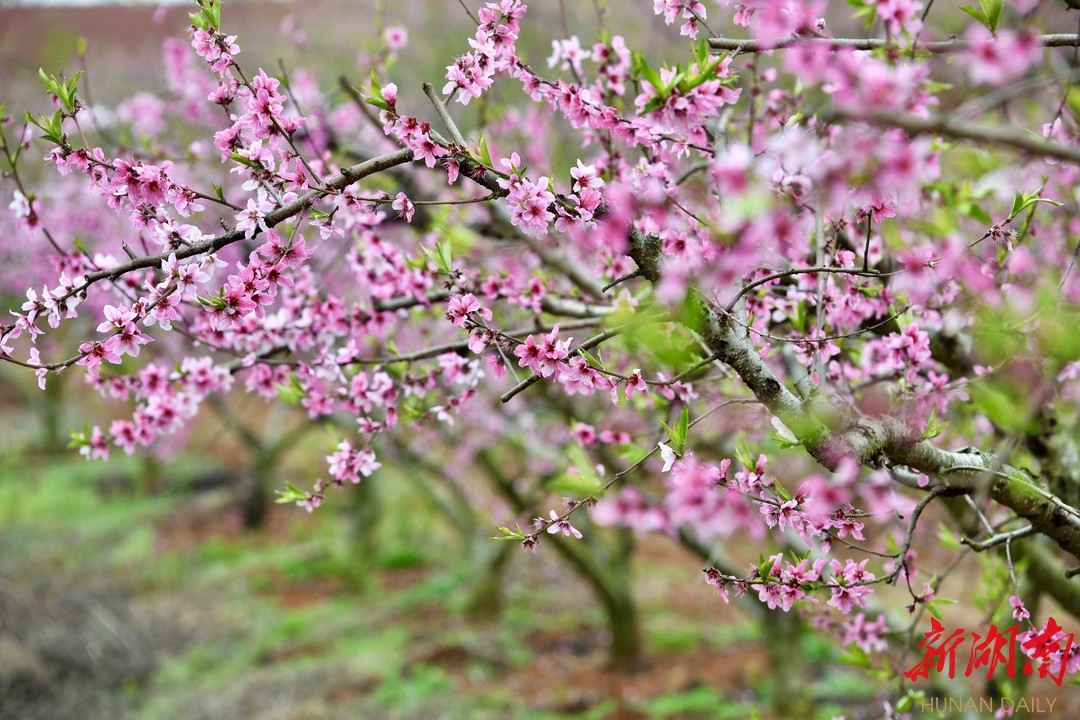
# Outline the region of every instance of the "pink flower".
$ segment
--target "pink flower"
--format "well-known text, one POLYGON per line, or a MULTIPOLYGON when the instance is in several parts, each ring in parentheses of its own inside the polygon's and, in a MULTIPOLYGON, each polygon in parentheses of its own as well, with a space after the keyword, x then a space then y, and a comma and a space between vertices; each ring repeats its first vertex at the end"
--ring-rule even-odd
POLYGON ((887 644, 882 636, 888 632, 885 615, 881 614, 873 623, 868 623, 865 614, 857 613, 849 620, 845 622, 842 641, 845 645, 854 644, 865 652, 884 652, 887 648, 887 644))
POLYGON ((595 428, 588 424, 579 422, 575 426, 571 434, 576 438, 582 447, 597 443, 597 434, 595 428))
POLYGON ((1009 601, 1013 609, 1012 615, 1016 621, 1020 622, 1030 617, 1030 614, 1027 610, 1022 600, 1019 596, 1014 595, 1009 598, 1009 601))
POLYGON ((398 212, 399 217, 403 217, 410 224, 415 212, 415 206, 403 192, 399 192, 392 203, 392 208, 398 212))
POLYGON ((448 155, 449 151, 433 141, 425 131, 417 137, 405 140, 406 144, 414 150, 414 159, 418 161, 422 160, 428 168, 434 168, 437 159, 448 155))
POLYGON ((565 519, 560 519, 555 510, 550 510, 550 517, 552 522, 547 529, 548 534, 554 534, 560 532, 567 537, 572 536, 578 539, 582 539, 582 534, 565 519))
POLYGON ((136 313, 123 306, 105 305, 103 312, 107 320, 99 324, 97 328, 98 332, 111 332, 123 328, 137 318, 136 313))
POLYGON ((245 238, 249 239, 253 237, 258 230, 266 231, 269 229, 265 221, 265 215, 274 208, 274 203, 268 199, 266 192, 259 187, 257 198, 248 198, 246 210, 236 215, 236 229, 244 231, 245 238))
POLYGON ((80 454, 89 460, 94 459, 108 460, 109 452, 106 439, 99 426, 92 427, 90 438, 83 438, 83 444, 81 444, 79 450, 80 454))
POLYGON ((559 363, 565 361, 569 354, 569 346, 572 341, 572 337, 562 340, 558 340, 559 326, 557 323, 552 329, 549 334, 543 337, 542 343, 541 347, 545 358, 553 367, 559 363))
POLYGON ((386 103, 393 109, 396 105, 397 95, 398 89, 395 83, 388 83, 382 86, 382 96, 386 103))
POLYGON ((523 343, 519 345, 514 349, 514 353, 519 359, 519 367, 529 367, 535 375, 548 377, 554 372, 547 364, 541 346, 537 345, 534 337, 530 334, 523 343))
POLYGON ((828 605, 836 608, 845 614, 850 614, 855 607, 865 607, 865 599, 872 591, 871 587, 861 586, 854 586, 850 587, 840 586, 835 586, 831 588, 831 596, 828 605))
POLYGON ((134 323, 128 323, 104 342, 105 347, 118 355, 127 354, 133 357, 138 357, 141 346, 152 342, 152 337, 138 331, 134 323))
POLYGON ((573 187, 574 192, 580 193, 584 188, 598 189, 604 185, 604 182, 593 165, 583 165, 580 159, 576 161, 576 166, 569 171, 574 180, 573 187))
POLYGON ((472 293, 468 293, 462 296, 451 298, 447 308, 446 316, 456 327, 464 327, 470 313, 479 312, 482 318, 490 322, 492 317, 491 310, 482 307, 476 297, 472 293))
POLYGON ((779 526, 780 531, 786 526, 796 528, 802 525, 802 514, 796 510, 798 503, 794 500, 790 500, 777 505, 770 503, 762 503, 758 511, 765 517, 767 525, 771 528, 779 526))
POLYGON ((1013 82, 1025 73, 1029 67, 1042 60, 1043 54, 1042 47, 1037 38, 1026 31, 1018 33, 1007 29, 999 29, 996 35, 990 33, 989 29, 980 24, 972 24, 965 35, 966 40, 970 43, 970 48, 963 59, 967 67, 969 76, 973 82, 1002 86, 1013 82))
POLYGON ((389 51, 395 53, 405 47, 408 42, 408 32, 404 26, 388 26, 384 31, 384 40, 389 51))
POLYGON ((358 451, 354 450, 348 440, 342 440, 337 447, 337 452, 327 456, 328 468, 335 482, 340 484, 346 480, 354 484, 359 483, 363 477, 368 477, 382 465, 376 461, 376 456, 370 449, 366 449, 358 451))
POLYGON ((544 236, 555 217, 549 208, 556 200, 555 195, 548 190, 548 177, 540 177, 536 184, 527 179, 519 179, 515 173, 509 182, 507 202, 510 206, 512 224, 520 227, 527 232, 539 236, 544 236))
POLYGON ((135 426, 131 421, 125 420, 114 420, 110 426, 110 435, 112 436, 114 444, 120 447, 129 455, 133 453, 138 442, 138 438, 135 426))
POLYGON ((635 369, 631 375, 626 380, 624 390, 626 399, 629 400, 635 392, 640 392, 647 395, 648 393, 647 386, 641 375, 640 369, 635 369))

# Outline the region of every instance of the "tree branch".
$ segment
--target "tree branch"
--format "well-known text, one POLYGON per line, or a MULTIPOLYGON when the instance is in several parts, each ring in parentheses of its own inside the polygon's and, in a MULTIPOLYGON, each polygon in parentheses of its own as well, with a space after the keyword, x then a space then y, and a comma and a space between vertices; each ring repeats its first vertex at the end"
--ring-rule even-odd
MULTIPOLYGON (((997 502, 1007 507, 1080 559, 1080 513, 1026 478, 1022 472, 1001 464, 992 453, 947 452, 921 437, 922 432, 891 416, 865 417, 851 421, 833 417, 828 424, 801 402, 776 376, 759 355, 744 328, 724 321, 698 292, 691 289, 688 299, 696 314, 693 322, 707 347, 735 371, 759 401, 792 430, 809 454, 829 470, 835 470, 846 457, 868 466, 905 466, 935 478, 945 485, 945 494, 987 492, 997 502)), ((643 276, 655 283, 661 276, 660 238, 632 229, 630 233, 630 255, 638 265, 643 276)))
MULTIPOLYGON (((267 227, 273 227, 309 208, 330 190, 341 190, 359 180, 392 167, 413 161, 413 152, 410 148, 389 153, 341 170, 340 175, 329 182, 321 189, 312 190, 289 203, 266 214, 264 221, 267 227)), ((145 268, 157 268, 174 253, 178 260, 206 253, 212 253, 246 237, 243 232, 234 228, 218 236, 208 238, 174 251, 136 258, 128 263, 105 270, 89 273, 85 277, 85 284, 78 288, 79 292, 102 279, 114 280, 132 271, 145 268)))
MULTIPOLYGON (((850 38, 804 37, 796 36, 780 41, 767 43, 752 39, 743 39, 720 37, 713 37, 708 39, 709 48, 715 52, 758 53, 802 45, 811 45, 824 46, 835 49, 870 50, 885 48, 899 48, 898 43, 884 38, 850 38)), ((960 52, 971 47, 971 42, 955 37, 944 41, 918 42, 918 49, 936 54, 960 52)), ((1080 35, 1072 34, 1050 34, 1037 37, 1039 43, 1048 48, 1080 46, 1080 35)))
POLYGON ((1010 148, 1038 156, 1054 158, 1080 164, 1080 148, 1069 147, 1045 140, 1024 132, 1002 127, 958 121, 944 116, 925 118, 899 113, 879 111, 865 113, 835 108, 822 111, 820 115, 823 122, 861 122, 881 127, 891 127, 905 130, 909 135, 930 134, 1010 148))

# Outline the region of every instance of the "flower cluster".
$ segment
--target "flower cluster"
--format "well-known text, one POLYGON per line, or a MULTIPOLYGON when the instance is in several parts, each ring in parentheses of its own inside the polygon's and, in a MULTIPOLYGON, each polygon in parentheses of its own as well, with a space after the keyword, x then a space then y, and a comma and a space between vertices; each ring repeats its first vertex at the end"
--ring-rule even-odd
POLYGON ((654 0, 653 10, 656 15, 662 15, 667 26, 673 24, 677 18, 685 20, 680 28, 680 34, 696 39, 699 29, 699 21, 707 19, 707 12, 704 5, 697 0, 654 0))
POLYGON ((449 95, 453 94, 460 103, 467 104, 472 99, 477 98, 492 85, 495 74, 508 68, 516 61, 516 44, 520 27, 519 22, 528 7, 519 0, 501 0, 498 4, 489 2, 478 11, 480 25, 470 43, 474 50, 457 58, 453 64, 447 67, 446 80, 443 93, 449 95))

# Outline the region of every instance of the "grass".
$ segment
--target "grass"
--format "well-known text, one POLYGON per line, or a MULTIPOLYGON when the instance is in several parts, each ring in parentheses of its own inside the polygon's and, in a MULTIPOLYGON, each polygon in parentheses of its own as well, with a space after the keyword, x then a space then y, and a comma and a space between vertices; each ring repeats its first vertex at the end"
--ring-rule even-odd
MULTIPOLYGON (((377 555, 358 559, 355 548, 363 546, 345 501, 314 517, 288 507, 274 511, 270 533, 245 533, 229 524, 225 496, 179 493, 139 494, 129 482, 107 496, 98 490, 109 476, 138 477, 140 462, 130 459, 109 466, 64 459, 46 462, 11 456, 0 460, 0 540, 15 551, 0 558, 0 572, 30 581, 47 568, 53 582, 124 588, 144 603, 165 605, 192 619, 184 631, 185 641, 158 658, 157 668, 147 680, 101 689, 125 709, 124 717, 149 719, 243 717, 503 718, 600 720, 633 710, 633 716, 669 720, 747 718, 752 708, 709 682, 659 679, 650 675, 617 679, 603 671, 603 617, 588 590, 549 555, 514 556, 505 576, 506 607, 500 617, 475 623, 462 614, 471 571, 452 535, 436 529, 437 520, 405 483, 383 483, 377 500, 391 517, 372 528, 377 555)), ((646 620, 648 654, 656 659, 653 675, 684 657, 700 657, 758 643, 761 630, 753 623, 726 625, 668 608, 670 597, 650 592, 640 611, 646 620)), ((674 587, 694 570, 667 566, 649 581, 674 587)), ((181 476, 193 466, 182 462, 168 468, 169 476, 181 476)), ((832 656, 820 643, 810 649, 824 663, 832 656)), ((853 690, 834 679, 828 692, 853 690)))

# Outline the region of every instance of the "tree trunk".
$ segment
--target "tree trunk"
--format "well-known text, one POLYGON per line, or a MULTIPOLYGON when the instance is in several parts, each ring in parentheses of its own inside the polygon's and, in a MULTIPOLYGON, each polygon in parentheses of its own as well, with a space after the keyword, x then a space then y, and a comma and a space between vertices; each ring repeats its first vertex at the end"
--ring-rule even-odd
POLYGON ((811 718, 811 703, 807 693, 808 686, 807 677, 808 668, 806 664, 803 645, 803 620, 794 612, 784 612, 778 610, 767 613, 761 624, 765 637, 768 659, 768 674, 771 679, 773 716, 786 720, 798 720, 811 718))
POLYGON ((633 599, 625 574, 620 574, 620 579, 614 582, 610 592, 601 593, 611 639, 608 654, 611 668, 619 672, 631 672, 639 668, 641 664, 643 647, 643 637, 636 605, 633 599))
POLYGON ((503 570, 513 551, 518 549, 515 543, 492 541, 486 538, 473 541, 468 548, 471 567, 476 568, 469 580, 470 586, 465 608, 466 616, 476 620, 488 620, 497 617, 503 609, 504 597, 502 578, 503 570))
POLYGON ((273 481, 275 468, 278 458, 278 453, 259 448, 255 450, 254 466, 241 476, 240 485, 240 504, 243 526, 246 530, 257 530, 264 526, 270 503, 270 487, 273 481))

